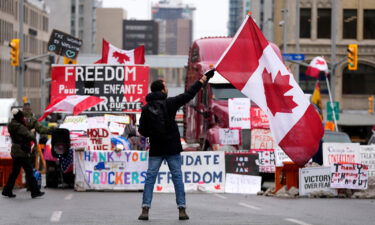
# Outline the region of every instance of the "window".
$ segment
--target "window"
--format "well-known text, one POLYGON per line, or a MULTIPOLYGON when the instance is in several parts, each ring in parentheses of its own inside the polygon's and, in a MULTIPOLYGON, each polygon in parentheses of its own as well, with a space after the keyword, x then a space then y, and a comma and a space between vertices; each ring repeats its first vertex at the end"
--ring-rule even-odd
POLYGON ((357 23, 357 10, 355 9, 344 9, 343 16, 343 38, 346 39, 356 39, 357 23))
POLYGON ((364 39, 375 39, 375 10, 364 10, 364 35, 363 33, 364 39))
POLYGON ((311 38, 311 8, 301 8, 300 11, 300 38, 311 38))
POLYGON ((356 71, 350 71, 346 68, 344 69, 343 74, 343 94, 375 94, 375 75, 374 77, 375 71, 375 67, 364 64, 358 64, 358 70, 356 71))
POLYGON ((318 9, 318 32, 317 37, 320 38, 330 38, 331 36, 331 9, 318 9))

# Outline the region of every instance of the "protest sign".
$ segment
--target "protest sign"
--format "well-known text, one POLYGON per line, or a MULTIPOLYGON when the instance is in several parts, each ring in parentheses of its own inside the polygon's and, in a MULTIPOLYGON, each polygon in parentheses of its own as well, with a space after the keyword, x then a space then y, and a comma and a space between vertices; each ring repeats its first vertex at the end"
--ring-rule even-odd
MULTIPOLYGON (((225 163, 224 152, 215 152, 212 151, 208 152, 181 152, 182 166, 182 178, 185 185, 185 191, 190 192, 198 191, 211 192, 224 192, 225 178, 225 163)), ((174 188, 172 180, 172 175, 165 161, 160 168, 159 172, 157 176, 155 185, 154 192, 174 192, 174 188)))
POLYGON ((359 163, 360 161, 359 154, 359 150, 360 146, 359 143, 329 143, 325 142, 327 143, 323 143, 323 165, 326 166, 330 166, 336 163, 346 162, 347 163, 359 163))
POLYGON ((368 166, 362 164, 354 163, 334 163, 331 167, 331 188, 337 188, 360 189, 367 189, 368 185, 368 166))
POLYGON ((283 162, 292 162, 292 161, 285 153, 280 147, 276 147, 274 151, 275 157, 275 166, 280 167, 278 166, 283 166, 283 162))
POLYGON ((331 172, 330 167, 310 167, 306 168, 303 168, 299 169, 299 195, 302 196, 307 196, 315 192, 323 191, 326 192, 330 192, 335 195, 337 195, 337 190, 335 189, 330 188, 331 176, 331 172))
POLYGON ((77 56, 79 52, 82 42, 81 40, 61 31, 59 31, 55 29, 53 29, 48 44, 48 50, 57 54, 71 59, 75 59, 77 56))
POLYGON ((253 154, 249 152, 226 152, 225 155, 225 169, 226 173, 238 174, 247 175, 258 175, 258 167, 256 164, 256 160, 258 159, 258 155, 257 154, 253 154))
POLYGON ((368 173, 369 177, 375 176, 375 145, 368 145, 362 146, 361 144, 360 149, 360 163, 368 166, 368 173))
POLYGON ((119 152, 105 151, 82 151, 75 153, 75 170, 76 174, 75 179, 75 189, 78 190, 142 190, 144 185, 148 163, 148 151, 123 151, 119 152))
POLYGON ((110 65, 98 64, 96 65, 56 65, 52 67, 51 76, 51 102, 59 96, 76 95, 88 95, 97 96, 105 100, 100 103, 87 111, 104 112, 140 112, 142 107, 145 103, 145 97, 148 92, 148 79, 149 67, 136 65, 138 66, 110 65))
POLYGON ((127 115, 123 115, 119 116, 117 115, 105 114, 104 117, 106 122, 111 123, 109 122, 113 122, 125 124, 129 124, 130 122, 130 117, 127 115))
POLYGON ((258 154, 258 159, 256 162, 256 163, 259 167, 259 172, 262 173, 274 173, 275 171, 275 155, 274 150, 266 150, 262 149, 260 150, 256 150, 256 151, 258 154))
POLYGON ((269 121, 267 116, 264 112, 263 110, 262 110, 258 107, 251 107, 250 113, 251 117, 251 129, 269 129, 269 121))
POLYGON ((109 129, 112 134, 122 135, 124 133, 125 127, 127 125, 120 123, 114 122, 110 122, 109 125, 109 129))
POLYGON ((64 120, 63 124, 60 125, 60 128, 64 128, 69 130, 72 131, 86 131, 88 127, 87 120, 87 116, 83 115, 81 116, 67 116, 64 120))
POLYGON ((231 129, 223 128, 219 128, 219 136, 220 144, 225 145, 239 145, 240 143, 240 129, 234 129, 236 128, 231 129))
POLYGON ((263 177, 257 176, 233 174, 228 173, 230 174, 226 174, 225 192, 228 193, 252 194, 257 194, 261 189, 261 178, 263 177))
POLYGON ((98 127, 100 128, 88 128, 87 130, 87 134, 89 139, 88 143, 87 150, 94 150, 111 151, 111 144, 110 133, 108 129, 98 127))
POLYGON ((232 128, 250 129, 250 99, 248 98, 230 98, 229 100, 228 98, 229 118, 229 127, 232 128))
POLYGON ((251 149, 275 149, 277 146, 271 134, 271 133, 270 129, 252 129, 251 132, 251 149))

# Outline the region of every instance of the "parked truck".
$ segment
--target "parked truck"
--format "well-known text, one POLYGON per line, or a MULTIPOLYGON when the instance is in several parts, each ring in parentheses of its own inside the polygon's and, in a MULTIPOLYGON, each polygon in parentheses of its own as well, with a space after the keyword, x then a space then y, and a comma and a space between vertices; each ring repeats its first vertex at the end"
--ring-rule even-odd
MULTIPOLYGON (((242 98, 246 97, 223 77, 215 71, 215 76, 208 82, 207 86, 202 89, 189 104, 184 106, 184 138, 187 143, 199 143, 202 150, 223 150, 250 149, 250 129, 242 129, 241 140, 241 145, 226 146, 220 145, 219 138, 219 128, 229 128, 228 105, 228 98, 242 98)), ((188 60, 186 81, 185 84, 185 89, 202 76, 210 67, 210 65, 215 65, 232 40, 230 37, 214 37, 210 38, 204 38, 194 41, 190 50, 188 60)), ((275 44, 270 43, 281 59, 281 54, 279 49, 275 44)), ((250 107, 257 107, 253 102, 250 107)))

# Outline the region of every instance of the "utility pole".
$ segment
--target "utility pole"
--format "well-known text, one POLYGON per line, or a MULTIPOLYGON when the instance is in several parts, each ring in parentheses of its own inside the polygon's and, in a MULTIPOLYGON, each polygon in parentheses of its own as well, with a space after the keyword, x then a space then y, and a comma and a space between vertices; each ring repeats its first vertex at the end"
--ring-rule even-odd
MULTIPOLYGON (((295 36, 296 52, 297 53, 299 54, 300 52, 300 44, 299 40, 300 36, 300 0, 296 0, 296 19, 295 17, 296 24, 295 28, 296 28, 295 36)), ((300 68, 298 64, 297 63, 295 72, 296 74, 295 79, 298 84, 299 82, 299 70, 300 68)))
POLYGON ((287 53, 287 36, 288 38, 287 29, 287 24, 288 14, 288 10, 289 9, 285 8, 283 10, 282 8, 283 18, 283 25, 282 23, 283 29, 283 53, 287 53))
POLYGON ((24 94, 24 46, 23 24, 24 20, 24 0, 19 0, 19 30, 18 35, 20 42, 19 61, 18 80, 17 84, 18 88, 17 93, 17 99, 19 106, 22 102, 22 101, 24 94))
MULTIPOLYGON (((327 85, 329 93, 331 107, 334 111, 335 92, 335 77, 336 57, 336 27, 337 7, 337 0, 330 0, 332 1, 331 18, 331 84, 330 86, 327 76, 326 79, 327 85), (332 91, 329 90, 331 89, 332 91)), ((333 117, 335 125, 335 130, 338 131, 337 119, 333 110, 333 117)))

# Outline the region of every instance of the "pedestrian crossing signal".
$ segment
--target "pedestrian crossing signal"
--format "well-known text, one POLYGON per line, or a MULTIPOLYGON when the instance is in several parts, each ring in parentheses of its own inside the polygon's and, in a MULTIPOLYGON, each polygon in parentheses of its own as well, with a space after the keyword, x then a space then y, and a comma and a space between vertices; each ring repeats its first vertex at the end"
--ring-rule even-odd
POLYGON ((12 39, 10 43, 9 42, 10 52, 10 62, 11 66, 19 66, 19 45, 20 39, 12 39))
POLYGON ((348 70, 354 71, 352 70, 357 70, 358 62, 358 45, 356 44, 349 44, 347 50, 348 53, 347 54, 348 70))

